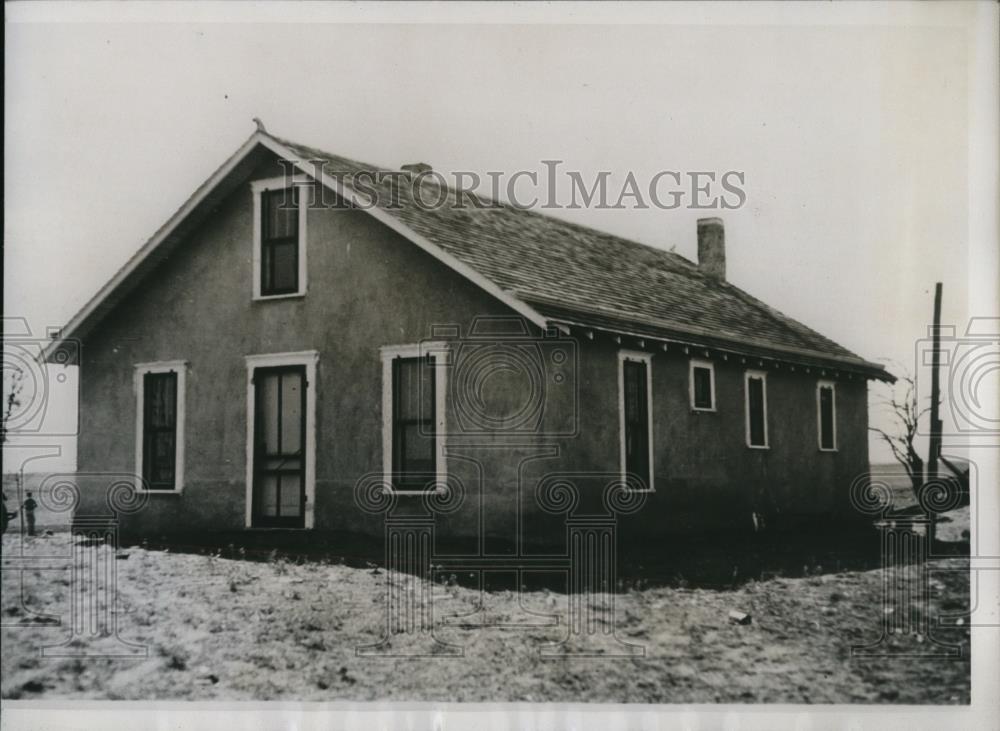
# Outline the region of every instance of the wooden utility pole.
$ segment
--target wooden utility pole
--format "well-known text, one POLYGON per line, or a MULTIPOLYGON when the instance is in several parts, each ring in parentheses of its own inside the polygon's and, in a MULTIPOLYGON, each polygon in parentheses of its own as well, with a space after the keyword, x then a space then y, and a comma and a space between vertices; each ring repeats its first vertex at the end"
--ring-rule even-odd
MULTIPOLYGON (((938 460, 941 449, 941 423, 939 417, 940 389, 939 379, 940 361, 940 326, 942 291, 942 282, 937 282, 935 290, 932 336, 932 365, 931 384, 930 427, 926 476, 927 482, 935 482, 938 475, 938 460)), ((932 511, 928 511, 928 542, 931 550, 936 537, 936 516, 932 511)))

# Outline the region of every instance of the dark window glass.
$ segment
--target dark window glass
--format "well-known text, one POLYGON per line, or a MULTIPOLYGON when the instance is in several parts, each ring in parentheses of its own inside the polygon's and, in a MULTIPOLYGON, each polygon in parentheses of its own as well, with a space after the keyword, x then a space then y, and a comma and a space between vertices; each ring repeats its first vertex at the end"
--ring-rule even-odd
POLYGON ((647 365, 643 362, 625 360, 623 364, 625 438, 625 466, 627 475, 642 481, 642 489, 648 488, 650 481, 650 467, 647 388, 647 365))
POLYGON ((835 449, 834 434, 834 392, 833 387, 820 387, 819 393, 820 423, 820 444, 823 449, 835 449))
POLYGON ((174 490, 175 486, 177 407, 177 374, 173 372, 166 373, 148 373, 144 375, 143 382, 144 429, 143 434, 143 476, 149 489, 160 490, 174 490))
POLYGON ((299 259, 298 212, 296 188, 271 191, 266 191, 261 194, 261 295, 285 294, 297 292, 299 287, 298 276, 299 259))
POLYGON ((712 371, 708 368, 695 366, 693 369, 694 389, 694 407, 700 409, 709 409, 713 408, 712 387, 712 371))
POLYGON ((398 474, 396 488, 407 490, 433 489, 435 479, 437 448, 434 417, 435 409, 434 372, 433 361, 429 358, 398 358, 393 361, 393 422, 393 473, 398 474))
POLYGON ((753 446, 766 446, 766 439, 764 381, 762 377, 749 377, 747 381, 749 418, 749 443, 753 446))

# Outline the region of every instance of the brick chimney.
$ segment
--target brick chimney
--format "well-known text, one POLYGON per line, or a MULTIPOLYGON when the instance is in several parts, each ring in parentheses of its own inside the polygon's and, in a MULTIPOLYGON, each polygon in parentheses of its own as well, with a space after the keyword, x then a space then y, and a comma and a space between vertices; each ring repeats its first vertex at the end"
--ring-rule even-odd
POLYGON ((432 166, 429 164, 421 162, 413 163, 401 165, 401 171, 407 173, 408 177, 412 178, 425 173, 428 173, 432 171, 432 166))
POLYGON ((708 218, 698 219, 697 224, 698 254, 698 266, 705 274, 725 281, 726 264, 724 223, 721 218, 708 218))

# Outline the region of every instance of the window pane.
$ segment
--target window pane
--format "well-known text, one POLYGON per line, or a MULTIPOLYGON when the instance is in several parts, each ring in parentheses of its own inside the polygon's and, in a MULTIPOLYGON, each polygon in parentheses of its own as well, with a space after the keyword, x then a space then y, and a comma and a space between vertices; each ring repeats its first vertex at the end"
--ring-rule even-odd
POLYGON ((820 387, 820 413, 821 445, 824 449, 834 449, 833 396, 833 389, 828 387, 820 387))
POLYGON ((147 426, 154 428, 173 428, 175 420, 176 390, 176 375, 172 373, 145 374, 145 395, 147 414, 147 426))
POLYGON ((278 292, 295 291, 298 287, 298 243, 294 240, 288 240, 280 242, 265 244, 264 285, 265 292, 278 292))
POLYGON ((750 377, 747 382, 749 407, 750 444, 756 446, 765 446, 765 433, 763 379, 756 377, 750 377))
POLYGON ((396 360, 396 399, 397 417, 402 420, 421 420, 432 422, 434 411, 432 402, 433 398, 433 368, 425 358, 408 358, 396 360))
POLYGON ((302 378, 300 373, 284 373, 281 378, 281 451, 285 454, 292 454, 297 453, 301 450, 302 412, 302 378))
POLYGON ((168 432, 157 432, 151 435, 149 442, 151 459, 149 472, 147 478, 153 487, 173 487, 175 462, 175 436, 173 432, 168 432))
POLYGON ((297 236, 298 222, 298 211, 293 195, 292 189, 268 191, 263 195, 264 201, 264 226, 263 231, 265 240, 279 239, 297 236))
POLYGON ((256 377, 258 381, 258 392, 260 420, 259 428, 261 436, 261 444, 264 454, 276 454, 280 452, 278 411, 279 379, 278 374, 264 374, 257 372, 256 377))
POLYGON ((280 515, 283 517, 298 517, 301 513, 301 487, 300 476, 297 474, 285 474, 281 476, 280 488, 280 515))
POLYGON ((402 445, 403 469, 408 470, 417 470, 434 471, 434 437, 425 433, 420 424, 409 424, 402 428, 403 447, 402 445))
POLYGON ((693 370, 694 384, 694 397, 695 401, 694 406, 697 408, 712 408, 712 392, 711 373, 710 369, 696 366, 693 370))
POLYGON ((268 517, 277 517, 278 479, 276 475, 262 475, 258 482, 259 486, 259 501, 258 503, 261 515, 268 517))

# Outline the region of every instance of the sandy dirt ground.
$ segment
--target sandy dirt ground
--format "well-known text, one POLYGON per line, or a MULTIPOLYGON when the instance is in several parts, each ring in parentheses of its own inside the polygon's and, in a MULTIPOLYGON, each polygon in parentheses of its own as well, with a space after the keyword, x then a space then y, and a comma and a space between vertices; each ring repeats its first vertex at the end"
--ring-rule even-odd
MULTIPOLYGON (((860 657, 851 647, 875 643, 900 608, 884 604, 882 570, 829 573, 748 582, 723 592, 678 584, 615 594, 613 614, 595 612, 592 634, 569 637, 566 621, 570 596, 547 591, 484 593, 448 582, 425 584, 375 568, 353 568, 334 562, 295 563, 276 557, 267 563, 132 547, 121 549, 75 545, 69 533, 56 531, 29 539, 11 533, 3 537, 2 614, 2 697, 11 698, 290 700, 565 701, 672 703, 969 703, 968 560, 955 557, 929 562, 928 602, 918 602, 911 619, 931 625, 930 635, 891 634, 882 646, 888 657, 860 657), (121 641, 71 629, 70 599, 75 589, 68 563, 73 550, 114 566, 118 592, 113 617, 121 641), (399 597, 422 591, 433 598, 433 634, 392 634, 386 644, 386 581, 395 582, 399 597), (750 624, 736 624, 727 616, 732 609, 750 614, 750 624), (135 653, 132 657, 85 656, 111 652, 135 653), (359 654, 358 648, 374 645, 380 654, 359 654)), ((958 539, 968 510, 940 526, 942 540, 958 539)), ((900 579, 897 588, 915 587, 916 573, 900 579)), ((80 580, 89 588, 96 577, 91 573, 80 580)), ((583 603, 593 609, 608 596, 583 603)), ((90 621, 94 612, 78 614, 90 621)))

